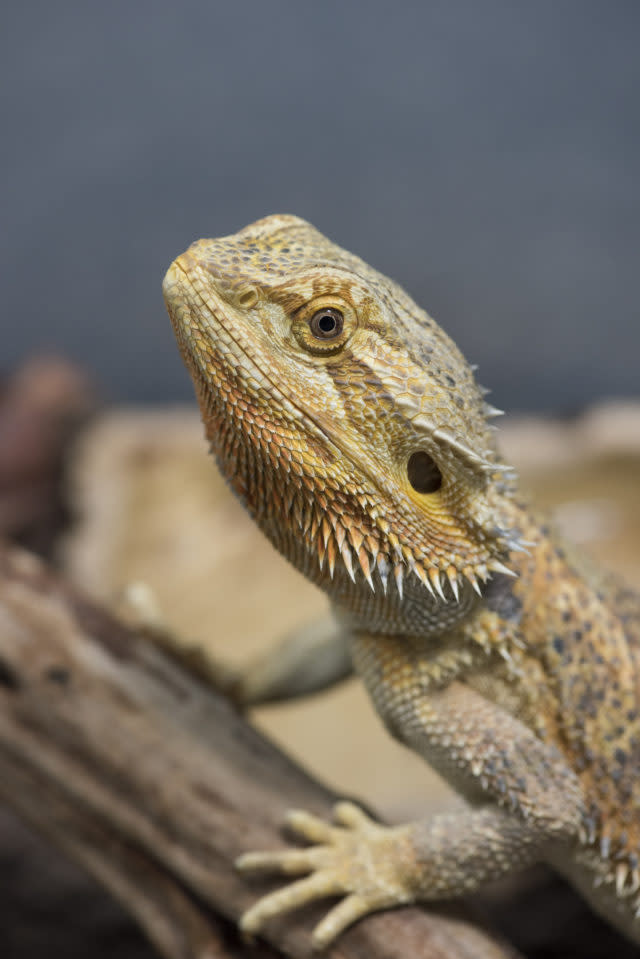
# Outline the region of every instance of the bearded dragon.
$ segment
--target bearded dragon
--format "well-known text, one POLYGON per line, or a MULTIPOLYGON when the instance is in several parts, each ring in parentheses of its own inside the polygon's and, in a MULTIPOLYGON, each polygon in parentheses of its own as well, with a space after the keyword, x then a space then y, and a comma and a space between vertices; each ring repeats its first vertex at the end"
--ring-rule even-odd
POLYGON ((490 421, 497 411, 488 406, 470 367, 449 337, 401 288, 295 216, 276 215, 259 220, 232 236, 196 242, 172 263, 164 281, 164 295, 184 361, 191 373, 209 441, 223 475, 274 547, 329 596, 334 618, 289 638, 283 653, 254 664, 236 685, 237 698, 249 704, 320 688, 356 670, 390 733, 425 758, 465 799, 465 809, 402 826, 382 827, 349 801, 337 804, 333 825, 299 809, 288 814, 289 825, 310 847, 245 853, 237 864, 244 873, 275 872, 296 879, 252 905, 240 922, 253 935, 271 918, 325 896, 341 897, 314 931, 314 944, 324 948, 348 925, 376 909, 461 896, 517 868, 543 860, 565 875, 608 920, 640 944, 640 597, 610 576, 595 571, 567 547, 518 492, 515 475, 499 455, 490 421))

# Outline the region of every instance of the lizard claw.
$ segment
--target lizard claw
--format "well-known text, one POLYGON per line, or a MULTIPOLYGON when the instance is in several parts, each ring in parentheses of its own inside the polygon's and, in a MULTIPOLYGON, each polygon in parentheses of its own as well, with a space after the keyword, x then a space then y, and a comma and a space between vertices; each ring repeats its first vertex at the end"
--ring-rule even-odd
POLYGON ((236 861, 236 867, 244 873, 276 873, 289 876, 305 876, 287 886, 265 896, 252 906, 240 919, 240 929, 248 935, 255 935, 269 919, 328 896, 341 895, 346 897, 329 911, 313 932, 314 948, 324 948, 348 926, 371 911, 411 901, 395 863, 404 860, 392 854, 392 847, 405 842, 404 828, 389 829, 378 824, 352 803, 343 801, 335 805, 333 810, 334 826, 303 810, 292 810, 287 814, 286 823, 296 836, 313 844, 309 848, 246 853, 236 861))

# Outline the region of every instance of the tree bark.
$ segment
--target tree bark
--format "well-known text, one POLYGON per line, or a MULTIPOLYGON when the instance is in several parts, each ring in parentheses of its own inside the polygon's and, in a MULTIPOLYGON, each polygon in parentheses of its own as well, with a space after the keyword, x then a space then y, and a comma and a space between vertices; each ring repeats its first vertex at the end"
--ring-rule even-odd
MULTIPOLYGON (((270 848, 284 844, 279 828, 285 808, 296 805, 327 816, 335 798, 247 723, 227 702, 141 634, 130 629, 84 597, 34 557, 16 548, 0 545, 0 797, 102 883, 140 923, 161 954, 170 959, 205 959, 246 955, 303 957, 311 955, 310 929, 326 909, 326 903, 270 924, 264 936, 269 945, 245 946, 229 926, 255 898, 278 881, 248 881, 235 873, 232 862, 244 850, 270 848)), ((326 955, 346 959, 379 959, 502 959, 512 954, 458 912, 430 913, 414 908, 372 916, 344 935, 326 955)))

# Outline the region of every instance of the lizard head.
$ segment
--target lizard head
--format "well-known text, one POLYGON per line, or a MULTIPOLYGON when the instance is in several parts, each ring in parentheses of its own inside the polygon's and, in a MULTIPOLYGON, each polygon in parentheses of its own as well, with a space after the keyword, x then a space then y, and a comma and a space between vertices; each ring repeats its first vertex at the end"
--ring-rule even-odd
POLYGON ((275 545, 307 574, 330 591, 333 579, 345 575, 376 590, 394 589, 400 598, 407 577, 426 586, 436 603, 453 603, 496 571, 507 572, 501 560, 516 543, 515 534, 496 525, 495 499, 510 493, 510 476, 496 453, 481 390, 456 345, 397 285, 340 248, 298 217, 275 215, 256 222, 230 237, 197 241, 170 266, 162 288, 180 348, 193 379, 210 441, 226 478, 275 545))

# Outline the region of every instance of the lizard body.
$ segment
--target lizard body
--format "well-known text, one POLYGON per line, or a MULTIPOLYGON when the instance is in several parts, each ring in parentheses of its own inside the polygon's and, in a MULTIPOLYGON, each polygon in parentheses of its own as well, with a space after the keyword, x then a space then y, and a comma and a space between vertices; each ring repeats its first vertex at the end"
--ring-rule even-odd
POLYGON ((270 917, 326 895, 344 896, 315 930, 316 945, 327 945, 345 926, 371 911, 413 901, 451 898, 529 862, 546 861, 565 874, 607 918, 640 944, 640 597, 612 577, 594 571, 568 548, 518 494, 515 477, 499 456, 489 420, 495 415, 454 342, 398 286, 294 216, 271 216, 227 238, 197 241, 171 265, 164 282, 165 298, 183 356, 192 376, 209 440, 223 474, 273 545, 329 595, 335 619, 290 638, 281 657, 257 663, 236 689, 246 704, 312 690, 344 676, 353 663, 389 731, 433 765, 467 799, 467 811, 394 828, 380 827, 349 802, 337 805, 335 826, 300 811, 290 814, 291 828, 314 845, 306 849, 246 854, 239 863, 246 872, 265 870, 303 877, 264 898, 245 914, 242 928, 255 933, 270 917))

